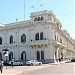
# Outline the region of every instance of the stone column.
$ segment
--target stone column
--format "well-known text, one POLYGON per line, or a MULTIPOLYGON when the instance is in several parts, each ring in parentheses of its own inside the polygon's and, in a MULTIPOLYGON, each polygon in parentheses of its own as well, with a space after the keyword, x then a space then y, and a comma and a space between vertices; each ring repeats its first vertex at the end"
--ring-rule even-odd
POLYGON ((56 54, 56 59, 58 63, 59 59, 59 55, 58 57, 59 53, 58 54, 59 50, 59 47, 57 47, 56 54))

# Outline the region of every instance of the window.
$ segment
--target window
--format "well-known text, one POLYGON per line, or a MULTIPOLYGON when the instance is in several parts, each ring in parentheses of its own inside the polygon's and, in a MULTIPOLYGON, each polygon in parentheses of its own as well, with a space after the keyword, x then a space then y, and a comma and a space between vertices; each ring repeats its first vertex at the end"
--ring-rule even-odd
POLYGON ((21 37, 21 42, 26 42, 26 35, 24 33, 21 37))
POLYGON ((40 53, 41 52, 37 51, 37 60, 40 60, 40 53))
POLYGON ((34 21, 37 21, 37 18, 35 18, 34 21))
POLYGON ((39 18, 35 18, 34 21, 39 21, 43 20, 43 17, 37 17, 39 18))
POLYGON ((40 17, 38 17, 38 21, 40 21, 40 17))
POLYGON ((62 39, 60 39, 60 43, 62 43, 62 39))
POLYGON ((2 44, 2 37, 0 37, 0 44, 2 44))
POLYGON ((39 40, 39 33, 36 33, 35 38, 35 40, 39 40))
POLYGON ((41 20, 43 20, 43 17, 41 17, 41 20))
POLYGON ((9 60, 12 60, 13 58, 13 52, 10 52, 9 56, 9 60))
POLYGON ((41 59, 44 59, 44 51, 41 51, 41 59))
POLYGON ((26 60, 26 52, 24 50, 21 54, 21 60, 26 60))
POLYGON ((13 43, 13 36, 11 34, 10 39, 10 44, 13 43))
POLYGON ((40 40, 43 40, 43 32, 41 32, 40 35, 40 40))

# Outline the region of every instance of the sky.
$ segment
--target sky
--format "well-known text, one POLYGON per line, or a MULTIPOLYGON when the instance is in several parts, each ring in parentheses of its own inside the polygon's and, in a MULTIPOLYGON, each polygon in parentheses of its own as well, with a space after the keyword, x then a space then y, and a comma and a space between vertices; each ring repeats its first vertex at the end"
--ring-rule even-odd
POLYGON ((56 15, 56 19, 57 17, 60 21, 62 25, 62 29, 66 29, 70 35, 73 39, 75 38, 75 34, 73 33, 75 33, 74 26, 75 28, 74 23, 74 7, 75 1, 74 3, 75 0, 4 0, 0 0, 0 22, 1 24, 5 24, 12 23, 16 21, 16 19, 17 17, 19 21, 24 21, 24 17, 26 21, 27 20, 30 20, 30 13, 36 12, 44 10, 54 11, 52 12, 56 15), (25 4, 25 8, 24 9, 24 4, 25 4), (23 2, 25 1, 25 3, 23 2))

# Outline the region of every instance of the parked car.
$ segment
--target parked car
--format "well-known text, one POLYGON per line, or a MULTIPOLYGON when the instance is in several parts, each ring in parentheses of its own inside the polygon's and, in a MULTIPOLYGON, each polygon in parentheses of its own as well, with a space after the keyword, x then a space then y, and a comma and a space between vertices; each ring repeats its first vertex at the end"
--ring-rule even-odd
POLYGON ((4 66, 9 65, 9 62, 5 61, 3 61, 3 64, 4 66))
MULTIPOLYGON (((22 62, 18 61, 14 61, 14 65, 18 66, 22 66, 24 64, 22 62)), ((10 60, 9 65, 11 65, 11 61, 10 60)))
POLYGON ((27 65, 41 65, 43 63, 36 60, 29 60, 31 61, 27 61, 26 64, 27 65))
POLYGON ((75 62, 75 58, 74 58, 70 60, 72 61, 70 62, 75 62))

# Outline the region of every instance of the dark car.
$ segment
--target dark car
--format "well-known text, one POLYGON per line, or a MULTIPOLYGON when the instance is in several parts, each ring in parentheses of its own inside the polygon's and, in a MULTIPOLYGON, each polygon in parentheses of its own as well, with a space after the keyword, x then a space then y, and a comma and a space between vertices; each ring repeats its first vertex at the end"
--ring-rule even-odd
POLYGON ((72 61, 70 62, 75 62, 75 58, 74 58, 70 60, 72 61))
MULTIPOLYGON (((22 62, 18 61, 14 61, 14 64, 12 65, 18 66, 22 66, 24 64, 22 62)), ((11 65, 11 61, 9 61, 9 65, 11 65)))
POLYGON ((4 66, 9 65, 9 62, 5 61, 3 63, 4 66))

